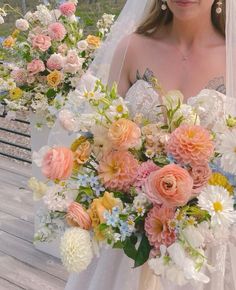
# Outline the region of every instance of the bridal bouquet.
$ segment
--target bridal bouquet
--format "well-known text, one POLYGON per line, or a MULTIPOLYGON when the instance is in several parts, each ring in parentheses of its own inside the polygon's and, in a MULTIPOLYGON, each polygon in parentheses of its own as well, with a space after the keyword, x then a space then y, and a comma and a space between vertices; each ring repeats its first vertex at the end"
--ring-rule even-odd
MULTIPOLYGON (((40 114, 49 126, 53 123, 57 113, 64 105, 67 99, 68 93, 77 86, 79 80, 86 71, 93 58, 95 51, 100 45, 102 40, 109 31, 114 19, 114 15, 104 14, 97 24, 97 35, 84 36, 81 22, 79 18, 75 16, 76 8, 76 1, 70 1, 62 2, 55 10, 49 6, 39 5, 34 13, 30 11, 15 21, 15 29, 12 34, 3 40, 2 44, 3 62, 0 77, 0 100, 5 101, 9 110, 13 111, 22 110, 31 110, 40 114), (10 65, 6 62, 11 61, 10 65)), ((0 23, 4 23, 4 17, 10 12, 20 13, 6 3, 0 11, 0 23)))
POLYGON ((209 98, 208 91, 203 91, 191 105, 184 104, 182 94, 177 91, 170 92, 164 97, 157 123, 147 120, 141 113, 131 116, 128 109, 128 102, 118 96, 115 86, 110 90, 97 79, 85 74, 76 90, 71 95, 67 107, 60 112, 59 119, 62 127, 75 137, 70 147, 61 146, 43 147, 38 153, 34 153, 34 160, 41 168, 48 181, 44 183, 33 178, 28 182, 37 199, 42 199, 48 210, 47 216, 43 219, 41 228, 34 238, 46 242, 59 228, 63 231, 63 222, 67 228, 61 242, 61 258, 68 271, 79 272, 87 268, 98 249, 97 245, 106 245, 123 250, 128 257, 134 260, 134 266, 138 267, 147 262, 154 273, 179 285, 192 281, 207 283, 209 279, 204 269, 209 267, 213 272, 215 264, 210 266, 206 252, 213 246, 224 244, 228 238, 230 227, 236 220, 234 208, 235 172, 236 120, 230 117, 218 123, 211 120, 208 114, 212 108, 209 100, 222 97, 216 94, 209 98))

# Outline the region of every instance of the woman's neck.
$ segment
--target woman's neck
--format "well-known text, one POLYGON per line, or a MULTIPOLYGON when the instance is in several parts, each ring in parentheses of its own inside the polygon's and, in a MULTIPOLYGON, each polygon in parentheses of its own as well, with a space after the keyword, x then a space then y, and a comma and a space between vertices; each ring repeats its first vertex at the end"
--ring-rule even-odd
POLYGON ((201 19, 192 19, 187 21, 183 21, 179 19, 174 18, 172 23, 168 26, 168 36, 169 40, 171 40, 173 44, 177 45, 185 51, 189 51, 195 47, 212 45, 214 38, 218 40, 222 37, 220 35, 216 30, 212 23, 211 16, 207 14, 208 15, 202 15, 201 19))

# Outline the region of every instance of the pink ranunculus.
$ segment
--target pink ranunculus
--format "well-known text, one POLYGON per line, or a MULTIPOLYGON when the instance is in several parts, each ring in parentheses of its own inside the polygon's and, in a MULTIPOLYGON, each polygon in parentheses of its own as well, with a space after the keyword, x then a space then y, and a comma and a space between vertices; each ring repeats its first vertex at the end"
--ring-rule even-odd
POLYGON ((119 190, 127 192, 131 186, 134 182, 137 176, 138 165, 138 161, 134 158, 132 154, 127 151, 113 151, 103 157, 99 164, 98 172, 102 183, 105 187, 111 190, 119 190))
POLYGON ((61 70, 63 66, 63 59, 62 55, 54 53, 50 57, 47 61, 47 67, 51 70, 61 70))
POLYGON ((72 172, 74 159, 73 152, 69 149, 65 147, 54 147, 47 152, 43 158, 42 165, 42 173, 48 178, 52 180, 64 180, 69 178, 72 172))
POLYGON ((14 69, 11 73, 11 76, 18 85, 22 85, 26 83, 27 81, 27 77, 28 75, 27 70, 26 70, 22 68, 16 68, 18 69, 14 69))
POLYGON ((48 50, 51 46, 51 39, 50 37, 43 34, 37 34, 39 35, 35 35, 32 39, 32 44, 34 49, 39 49, 39 50, 44 52, 48 50))
POLYGON ((83 229, 88 230, 91 228, 92 224, 91 220, 89 215, 83 207, 82 205, 76 202, 72 202, 69 206, 67 210, 66 220, 69 225, 72 226, 79 227, 83 229))
POLYGON ((116 149, 122 150, 126 150, 132 148, 133 148, 139 144, 140 144, 141 138, 141 131, 139 127, 133 122, 127 119, 123 118, 121 118, 113 123, 110 127, 108 133, 108 137, 112 143, 113 147, 116 149))
POLYGON ((186 204, 190 199, 192 195, 193 184, 193 180, 189 174, 188 171, 175 164, 167 165, 160 169, 151 173, 148 178, 145 185, 146 193, 149 199, 155 204, 163 204, 168 207, 182 206, 186 204))
POLYGON ((201 126, 193 125, 183 125, 176 129, 171 135, 169 141, 167 145, 167 152, 173 156, 176 161, 182 164, 200 164, 208 162, 213 155, 214 151, 214 145, 211 139, 209 132, 201 126))
POLYGON ((65 38, 67 32, 63 24, 59 23, 60 22, 56 22, 54 23, 53 23, 48 26, 48 30, 49 36, 50 36, 52 40, 61 41, 65 38))
POLYGON ((169 221, 174 218, 175 212, 173 208, 169 208, 162 206, 163 207, 158 206, 154 206, 149 212, 147 217, 145 220, 145 231, 148 238, 149 242, 154 248, 157 252, 159 250, 161 245, 165 245, 167 247, 174 243, 176 239, 176 235, 174 230, 171 230, 168 226, 168 221, 169 221))
POLYGON ((69 50, 66 57, 65 56, 64 72, 74 74, 78 72, 82 67, 83 62, 79 57, 76 51, 77 50, 70 49, 72 50, 69 50))
POLYGON ((27 68, 28 72, 30 75, 34 75, 38 73, 43 72, 45 70, 45 66, 43 62, 44 61, 42 61, 38 59, 34 59, 34 60, 29 63, 28 62, 27 68))
POLYGON ((204 163, 202 164, 193 166, 189 171, 191 178, 192 176, 193 182, 193 194, 195 195, 199 194, 204 186, 207 185, 208 182, 212 174, 212 171, 208 163, 204 163))
POLYGON ((150 174, 150 173, 159 169, 160 169, 153 161, 149 160, 149 161, 144 162, 140 165, 138 169, 136 181, 135 180, 134 186, 139 188, 143 186, 145 184, 146 180, 150 174))
POLYGON ((68 17, 73 15, 76 11, 76 7, 74 3, 67 1, 69 2, 62 3, 59 7, 60 10, 63 15, 68 17))

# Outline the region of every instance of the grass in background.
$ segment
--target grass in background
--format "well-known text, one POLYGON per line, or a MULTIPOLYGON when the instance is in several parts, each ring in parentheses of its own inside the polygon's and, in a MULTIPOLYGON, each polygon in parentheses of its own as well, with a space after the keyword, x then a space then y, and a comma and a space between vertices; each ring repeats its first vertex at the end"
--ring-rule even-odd
MULTIPOLYGON (((118 16, 126 1, 127 0, 79 0, 78 5, 77 16, 80 16, 83 21, 84 26, 86 26, 86 30, 91 31, 91 32, 95 30, 97 20, 101 17, 103 13, 109 13, 114 14, 118 16)), ((26 7, 26 11, 35 10, 37 5, 42 4, 47 1, 40 0, 0 0, 0 7, 2 7, 6 2, 23 14, 24 2, 26 7)), ((21 16, 17 17, 11 13, 5 18, 6 22, 0 26, 0 37, 4 37, 9 35, 14 29, 14 24, 16 19, 21 16)), ((57 1, 48 1, 50 3, 61 2, 63 1, 57 1)))

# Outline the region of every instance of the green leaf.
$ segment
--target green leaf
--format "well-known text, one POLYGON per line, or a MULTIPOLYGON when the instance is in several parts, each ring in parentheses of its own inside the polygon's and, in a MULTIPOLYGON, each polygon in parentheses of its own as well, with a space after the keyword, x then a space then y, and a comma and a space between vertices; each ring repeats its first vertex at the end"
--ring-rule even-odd
POLYGON ((127 256, 135 261, 136 260, 137 252, 136 247, 135 249, 135 244, 133 243, 132 242, 131 238, 129 238, 125 241, 124 246, 124 251, 127 256))
POLYGON ((114 243, 113 248, 116 249, 123 249, 124 246, 122 242, 121 241, 117 241, 119 242, 114 243))
POLYGON ((100 230, 98 231, 103 231, 109 227, 107 224, 103 223, 101 224, 100 224, 98 228, 100 230))
POLYGON ((48 98, 53 99, 55 96, 57 92, 53 89, 49 89, 46 94, 48 98))
POLYGON ((135 267, 138 267, 142 265, 148 260, 151 249, 151 247, 147 238, 144 233, 143 236, 137 252, 137 254, 135 258, 135 267))

